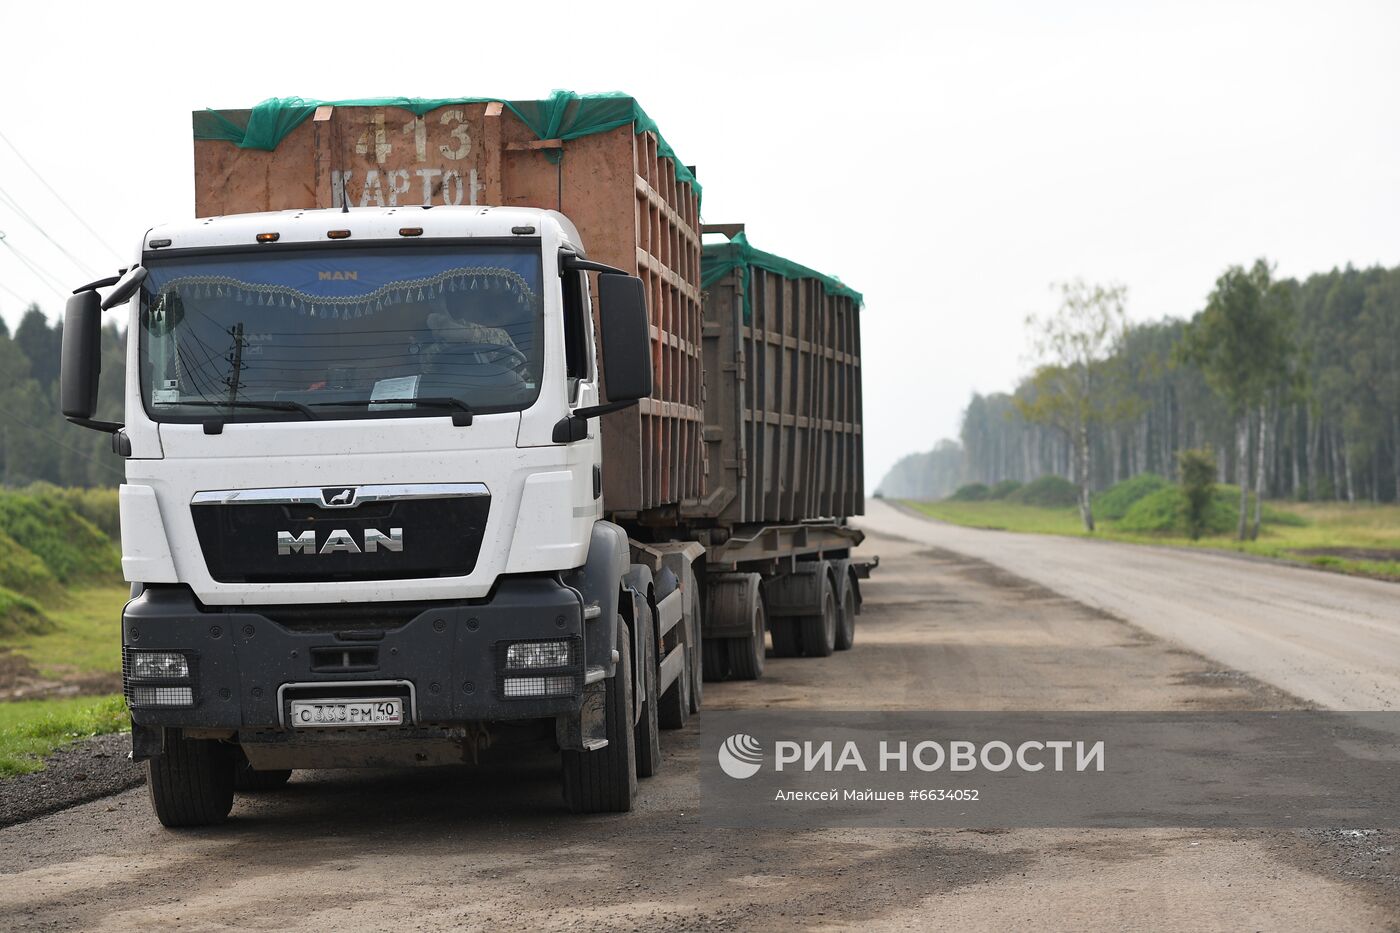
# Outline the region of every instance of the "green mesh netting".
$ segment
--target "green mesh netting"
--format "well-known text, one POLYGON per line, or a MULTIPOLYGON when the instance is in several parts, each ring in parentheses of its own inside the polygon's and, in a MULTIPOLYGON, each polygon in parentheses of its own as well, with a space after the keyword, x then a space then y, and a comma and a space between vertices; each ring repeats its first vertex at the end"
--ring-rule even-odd
MULTIPOLYGON (((321 105, 395 107, 420 115, 447 105, 499 102, 517 116, 539 139, 559 139, 565 141, 633 124, 636 133, 651 132, 657 136, 659 153, 673 161, 677 178, 691 186, 699 198, 702 187, 660 133, 656 124, 630 95, 618 92, 579 95, 571 91, 557 90, 546 100, 510 101, 492 97, 426 98, 377 98, 325 101, 294 97, 266 99, 249 111, 205 111, 195 114, 194 139, 230 141, 241 148, 271 151, 321 105)), ((558 153, 546 151, 547 157, 558 158, 558 153)))
POLYGON ((751 270, 754 266, 791 279, 811 278, 820 281, 826 294, 849 298, 859 307, 863 305, 863 295, 834 277, 828 276, 779 256, 753 248, 741 231, 724 244, 705 244, 702 248, 701 288, 708 288, 726 275, 737 269, 742 270, 743 302, 743 314, 745 322, 752 320, 752 307, 750 283, 751 270))

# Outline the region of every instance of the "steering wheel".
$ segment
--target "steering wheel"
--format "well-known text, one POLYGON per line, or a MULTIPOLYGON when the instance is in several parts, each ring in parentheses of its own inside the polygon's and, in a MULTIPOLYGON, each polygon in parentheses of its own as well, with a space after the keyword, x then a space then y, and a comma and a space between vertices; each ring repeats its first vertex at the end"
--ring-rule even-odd
POLYGON ((468 353, 486 356, 488 362, 500 362, 504 367, 524 376, 530 366, 529 360, 523 352, 511 345, 484 343, 455 343, 450 345, 452 354, 468 353))

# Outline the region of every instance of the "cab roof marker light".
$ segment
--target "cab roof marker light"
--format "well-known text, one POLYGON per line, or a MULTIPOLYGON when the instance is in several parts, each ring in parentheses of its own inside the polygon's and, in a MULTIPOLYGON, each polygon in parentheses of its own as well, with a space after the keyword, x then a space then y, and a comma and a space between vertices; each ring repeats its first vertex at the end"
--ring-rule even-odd
POLYGON ((157 249, 167 247, 171 245, 172 240, 168 238, 164 238, 160 239, 153 239, 148 242, 148 248, 153 249, 157 249))
POLYGON ((351 237, 351 230, 346 229, 345 229, 327 231, 327 237, 331 239, 346 239, 351 237))
POLYGON ((276 232, 265 232, 256 234, 256 241, 259 243, 270 243, 277 242, 280 238, 280 233, 276 232))
POLYGON ((423 228, 419 227, 406 227, 398 229, 399 235, 406 237, 415 237, 423 235, 423 228))

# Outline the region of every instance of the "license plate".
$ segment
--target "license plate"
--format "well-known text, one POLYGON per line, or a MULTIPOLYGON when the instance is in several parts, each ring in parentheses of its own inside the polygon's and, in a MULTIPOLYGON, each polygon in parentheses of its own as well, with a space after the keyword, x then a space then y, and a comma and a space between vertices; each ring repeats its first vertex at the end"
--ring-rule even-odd
POLYGON ((393 726, 403 724, 403 701, 399 698, 365 698, 367 699, 300 700, 291 702, 291 722, 294 728, 323 727, 393 726))

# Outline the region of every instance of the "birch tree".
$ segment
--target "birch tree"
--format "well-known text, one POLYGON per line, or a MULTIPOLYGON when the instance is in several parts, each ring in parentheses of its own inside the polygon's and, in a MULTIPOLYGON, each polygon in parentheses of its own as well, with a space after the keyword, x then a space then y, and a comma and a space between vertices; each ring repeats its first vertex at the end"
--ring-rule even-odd
POLYGON ((1057 312, 1046 316, 1029 315, 1026 322, 1037 367, 1032 378, 1034 390, 1029 399, 1019 398, 1015 401, 1025 420, 1050 425, 1064 432, 1074 453, 1074 479, 1079 491, 1079 512, 1086 532, 1095 530, 1091 499, 1092 468, 1090 434, 1094 426, 1119 420, 1124 400, 1120 387, 1122 379, 1110 364, 1122 343, 1126 329, 1126 287, 1118 284, 1098 285, 1077 280, 1052 286, 1061 299, 1057 312))

